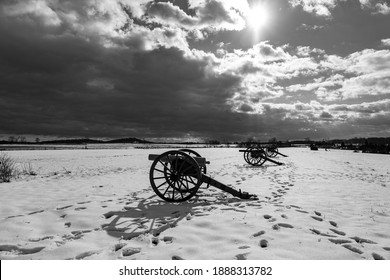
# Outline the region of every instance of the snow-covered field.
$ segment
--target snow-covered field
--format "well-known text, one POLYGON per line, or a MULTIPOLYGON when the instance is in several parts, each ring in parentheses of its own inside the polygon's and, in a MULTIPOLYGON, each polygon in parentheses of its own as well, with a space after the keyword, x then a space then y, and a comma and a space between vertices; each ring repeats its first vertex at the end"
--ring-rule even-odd
POLYGON ((240 200, 215 188, 202 186, 195 198, 182 203, 169 203, 162 200, 153 192, 149 182, 149 170, 152 162, 148 160, 148 153, 159 154, 167 149, 131 149, 11 151, 6 153, 17 160, 19 167, 30 165, 38 175, 24 175, 7 183, 0 183, 0 259, 105 259, 143 259, 156 260, 167 259, 218 260, 241 259, 295 260, 302 259, 342 260, 365 259, 390 259, 390 156, 386 155, 355 153, 341 150, 313 151, 307 148, 285 148, 279 150, 290 157, 277 157, 276 160, 285 163, 280 166, 267 162, 261 167, 248 166, 238 148, 203 148, 195 150, 212 163, 207 166, 209 175, 219 181, 258 195, 259 200, 240 200))

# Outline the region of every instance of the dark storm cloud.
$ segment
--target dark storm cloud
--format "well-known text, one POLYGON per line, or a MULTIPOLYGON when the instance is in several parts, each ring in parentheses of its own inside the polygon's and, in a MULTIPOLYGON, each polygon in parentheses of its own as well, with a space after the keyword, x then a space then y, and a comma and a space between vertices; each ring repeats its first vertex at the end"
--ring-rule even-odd
POLYGON ((228 131, 240 133, 242 125, 234 119, 241 119, 231 112, 225 101, 232 96, 241 79, 228 74, 218 74, 207 70, 212 62, 207 56, 195 58, 188 57, 183 50, 177 48, 158 47, 146 51, 142 46, 148 43, 146 38, 132 36, 128 38, 115 38, 111 41, 127 47, 103 47, 99 39, 74 35, 52 26, 42 26, 38 29, 23 20, 4 21, 0 28, 1 37, 5 39, 0 43, 1 57, 1 103, 2 133, 15 134, 47 134, 63 136, 104 137, 134 136, 147 137, 181 137, 188 134, 201 137, 221 136, 228 131), (4 26, 13 24, 12 32, 4 26))
POLYGON ((321 118, 325 119, 329 119, 333 118, 333 116, 327 112, 322 112, 320 116, 321 118))
MULTIPOLYGON (((92 137, 199 138, 232 140, 245 139, 251 136, 265 140, 275 136, 280 139, 339 137, 346 132, 354 135, 368 131, 383 135, 389 132, 389 70, 390 57, 388 48, 390 36, 383 27, 385 6, 376 6, 372 1, 349 1, 272 1, 273 5, 283 4, 283 21, 298 15, 304 17, 275 31, 269 39, 247 46, 243 37, 250 33, 245 27, 245 14, 249 8, 247 1, 193 0, 179 2, 139 0, 95 1, 31 0, 27 1, 1 1, 0 9, 0 135, 43 135, 67 137, 92 137), (337 33, 339 25, 332 23, 340 18, 338 6, 353 4, 357 14, 373 20, 371 29, 358 23, 359 37, 348 37, 351 32, 337 33), (297 28, 304 23, 325 26, 319 30, 297 28), (337 38, 344 35, 352 40, 342 43, 337 38), (362 2, 370 2, 364 9, 359 7, 362 2), (350 49, 347 43, 356 42, 350 49), (291 35, 286 30, 296 30, 291 35), (353 128, 348 128, 347 123, 353 124, 353 128)), ((357 20, 351 16, 342 21, 343 28, 357 20)))
MULTIPOLYGON (((1 90, 2 98, 2 129, 10 133, 33 133, 35 129, 41 134, 50 133, 61 135, 110 136, 125 135, 133 129, 143 136, 180 136, 189 129, 197 132, 202 124, 206 130, 210 124, 203 120, 211 115, 215 120, 216 125, 224 120, 216 118, 217 112, 227 110, 224 101, 231 96, 239 79, 225 75, 217 75, 206 77, 205 71, 208 61, 186 59, 183 52, 175 48, 161 48, 150 51, 141 51, 135 52, 124 49, 109 50, 97 45, 78 38, 71 37, 47 38, 26 37, 3 41, 0 48, 4 55, 1 66, 2 78, 1 90)), ((3 37, 9 35, 2 30, 3 37)))
MULTIPOLYGON (((3 121, 0 129, 3 134, 30 134, 66 136, 103 137, 137 136, 142 137, 181 137, 189 135, 195 137, 228 137, 241 134, 247 130, 255 130, 257 125, 243 125, 242 120, 248 116, 233 112, 227 102, 239 86, 241 77, 227 73, 218 73, 212 70, 214 62, 211 56, 201 52, 189 53, 185 43, 175 45, 180 39, 179 29, 161 29, 147 30, 142 26, 137 26, 131 19, 128 12, 122 10, 122 15, 114 6, 107 9, 102 6, 92 7, 83 2, 65 7, 75 12, 66 14, 57 13, 50 7, 39 2, 42 7, 9 6, 3 10, 5 15, 0 28, 0 36, 5 39, 0 42, 1 58, 1 117, 3 121), (124 36, 109 34, 112 30, 106 26, 122 27, 125 22, 132 31, 124 36), (100 19, 108 25, 99 25, 100 19), (115 18, 115 14, 120 14, 119 19, 115 18)), ((170 4, 160 4, 148 9, 165 20, 173 18, 172 11, 188 20, 184 14, 170 4)), ((226 16, 219 2, 211 11, 219 22, 226 16)), ((201 21, 208 20, 205 11, 205 7, 200 7, 199 14, 201 21)))

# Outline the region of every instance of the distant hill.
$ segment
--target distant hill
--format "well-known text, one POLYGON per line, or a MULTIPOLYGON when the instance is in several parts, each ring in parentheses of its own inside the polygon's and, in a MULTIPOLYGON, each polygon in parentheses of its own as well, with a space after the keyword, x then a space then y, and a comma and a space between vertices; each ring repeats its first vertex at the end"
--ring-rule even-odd
POLYGON ((331 140, 328 142, 336 143, 340 143, 344 142, 346 144, 366 144, 366 143, 383 145, 386 144, 390 144, 390 137, 372 137, 368 138, 361 138, 343 139, 337 139, 331 140))
POLYGON ((361 138, 341 139, 321 140, 311 140, 307 139, 297 140, 292 140, 288 141, 288 143, 293 144, 308 144, 312 143, 319 144, 342 144, 340 143, 349 144, 366 144, 366 143, 383 145, 388 144, 390 144, 390 137, 370 137, 368 138, 361 138))
POLYGON ((36 144, 61 144, 71 145, 75 145, 94 144, 103 143, 105 142, 100 140, 86 139, 58 139, 60 140, 56 140, 42 141, 38 143, 33 143, 36 144))
POLYGON ((149 141, 143 140, 136 138, 126 138, 109 140, 103 141, 105 140, 98 140, 86 138, 82 138, 80 139, 64 139, 50 140, 46 140, 38 142, 26 142, 8 141, 4 140, 0 141, 0 144, 12 144, 35 145, 43 145, 47 144, 56 145, 77 145, 98 144, 106 144, 104 143, 111 144, 117 143, 130 144, 141 144, 154 143, 149 141))
POLYGON ((152 142, 144 140, 143 140, 136 138, 124 138, 120 139, 116 139, 103 142, 106 143, 126 143, 139 144, 143 144, 152 143, 152 142))

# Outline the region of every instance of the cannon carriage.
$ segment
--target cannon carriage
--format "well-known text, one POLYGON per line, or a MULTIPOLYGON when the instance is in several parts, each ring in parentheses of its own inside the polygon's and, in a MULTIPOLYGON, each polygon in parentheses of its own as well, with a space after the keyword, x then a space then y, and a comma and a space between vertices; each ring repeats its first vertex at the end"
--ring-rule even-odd
POLYGON ((148 158, 153 162, 150 168, 149 177, 152 188, 157 195, 164 200, 170 202, 182 202, 190 199, 195 195, 203 183, 207 184, 207 188, 212 186, 242 199, 257 199, 256 195, 241 191, 241 189, 237 190, 218 181, 206 175, 206 164, 211 163, 191 149, 183 149, 181 150, 173 150, 165 152, 159 155, 155 154, 150 154, 148 158))

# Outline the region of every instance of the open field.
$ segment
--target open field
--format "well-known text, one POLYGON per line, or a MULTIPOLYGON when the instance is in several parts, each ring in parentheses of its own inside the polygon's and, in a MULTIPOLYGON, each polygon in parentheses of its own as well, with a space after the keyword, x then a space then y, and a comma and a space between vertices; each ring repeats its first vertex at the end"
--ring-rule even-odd
POLYGON ((276 157, 285 165, 278 166, 268 162, 260 167, 249 166, 236 148, 201 148, 195 150, 212 163, 207 166, 209 175, 219 181, 258 195, 259 200, 241 200, 212 187, 207 189, 203 185, 195 198, 183 203, 168 203, 162 200, 153 192, 149 182, 149 169, 152 162, 147 160, 148 153, 159 154, 168 149, 128 149, 40 150, 6 152, 21 166, 29 164, 37 175, 24 175, 7 183, 0 183, 0 259, 190 259, 202 260, 233 259, 275 259, 279 260, 302 259, 342 260, 365 259, 390 259, 390 159, 388 155, 354 153, 342 150, 312 151, 307 148, 285 148, 279 150, 290 157, 276 157))

